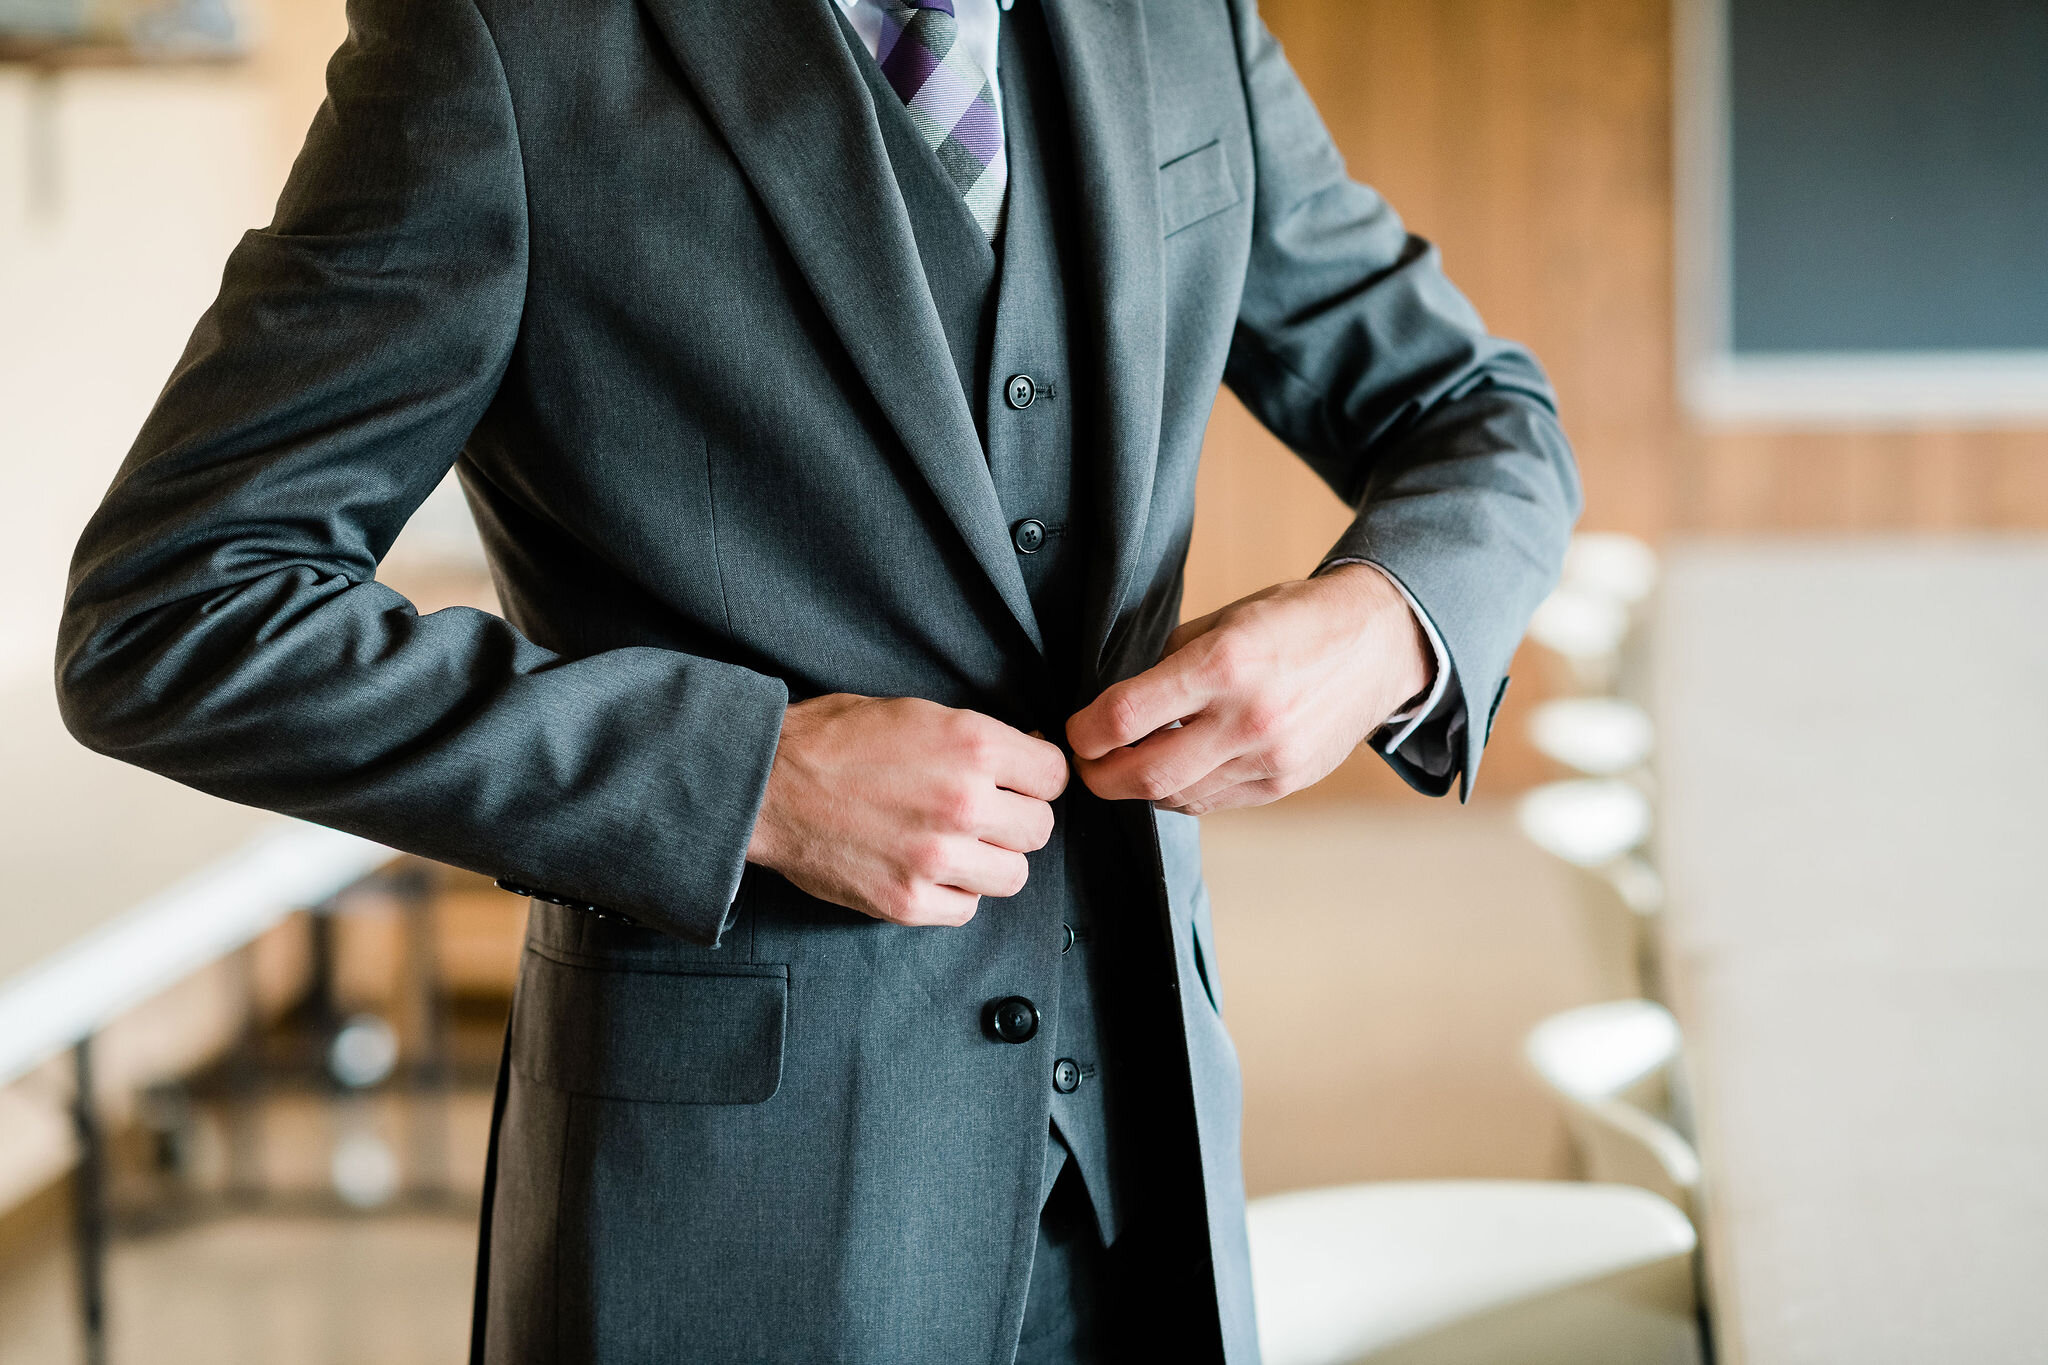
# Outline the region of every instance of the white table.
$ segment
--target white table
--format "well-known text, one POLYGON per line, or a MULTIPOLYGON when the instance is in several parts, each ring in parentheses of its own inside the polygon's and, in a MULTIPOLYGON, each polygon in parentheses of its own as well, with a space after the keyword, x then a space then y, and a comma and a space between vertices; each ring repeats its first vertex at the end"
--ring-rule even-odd
POLYGON ((393 860, 393 851, 359 838, 214 799, 84 750, 63 731, 48 682, 0 689, 0 852, 8 886, 0 926, 0 1087, 65 1049, 74 1049, 79 1085, 75 1121, 81 1145, 76 1191, 88 1359, 104 1358, 100 1326, 105 1225, 89 1040, 105 1025, 210 962, 246 944, 294 910, 321 904, 393 860))
POLYGON ((1664 944, 1674 1006, 1684 1027, 1707 1179, 1704 1239, 1720 1359, 1733 1365, 2037 1362, 2048 1358, 2048 764, 2048 541, 1992 539, 1691 543, 1673 549, 1656 629, 1663 861, 1671 893, 1664 944))
POLYGON ((0 1086, 199 968, 253 939, 292 911, 323 902, 396 857, 390 850, 356 837, 215 799, 85 750, 62 731, 48 684, 0 692, 0 771, 10 775, 0 802, 0 861, 8 881, 0 940, 0 1086))

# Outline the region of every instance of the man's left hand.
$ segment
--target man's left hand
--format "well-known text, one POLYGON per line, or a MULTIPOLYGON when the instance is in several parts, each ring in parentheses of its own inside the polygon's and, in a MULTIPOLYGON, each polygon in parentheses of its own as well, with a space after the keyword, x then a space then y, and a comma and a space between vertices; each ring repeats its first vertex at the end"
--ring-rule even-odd
POLYGON ((1435 657, 1423 629, 1401 593, 1384 574, 1367 564, 1348 564, 1310 580, 1280 584, 1182 626, 1169 638, 1162 661, 1144 673, 1113 686, 1068 721, 1068 735, 1084 784, 1104 799, 1138 799, 1192 815, 1269 803, 1323 779, 1387 719, 1431 687, 1435 657))

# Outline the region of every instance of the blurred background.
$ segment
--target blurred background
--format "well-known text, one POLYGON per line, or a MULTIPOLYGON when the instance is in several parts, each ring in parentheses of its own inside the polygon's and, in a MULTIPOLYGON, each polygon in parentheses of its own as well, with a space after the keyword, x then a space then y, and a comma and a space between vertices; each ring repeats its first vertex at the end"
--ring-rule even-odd
MULTIPOLYGON (((1495 331, 1531 344, 1555 377, 1586 480, 1586 532, 1519 660, 1476 799, 1465 809, 1412 796, 1370 755, 1279 807, 1204 822, 1225 1005, 1246 1071, 1245 1157, 1267 1358, 1279 1365, 1356 1360, 2037 1360, 2048 1335, 2048 1166, 2038 1156, 2048 1111, 2048 981, 2039 784, 2048 738, 2048 6, 2012 0, 1488 0, 1265 0, 1263 7, 1352 164, 1434 242, 1495 331)), ((200 797, 86 754, 60 733, 47 674, 69 550, 211 294, 238 233, 267 219, 345 29, 340 0, 0 0, 0 850, 0 1361, 448 1362, 464 1352, 489 1095, 525 908, 484 881, 200 797)), ((1227 393, 1214 415, 1187 588, 1190 616, 1311 568, 1349 516, 1227 393)), ((492 600, 460 498, 443 489, 411 525, 383 574, 424 609, 492 600)))

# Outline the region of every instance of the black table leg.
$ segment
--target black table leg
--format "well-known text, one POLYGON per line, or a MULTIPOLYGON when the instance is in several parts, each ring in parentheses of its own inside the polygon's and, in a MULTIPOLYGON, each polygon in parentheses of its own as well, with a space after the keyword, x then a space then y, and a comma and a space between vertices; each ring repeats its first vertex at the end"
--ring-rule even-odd
POLYGON ((448 1129, 452 1068, 449 1049, 447 1008, 437 953, 434 886, 426 864, 407 859, 390 883, 404 909, 407 927, 406 978, 410 990, 418 1054, 409 1070, 413 1132, 413 1193, 429 1200, 446 1200, 451 1187, 448 1129))
POLYGON ((105 1181, 105 1144, 92 1084, 92 1038, 88 1036, 77 1043, 73 1051, 75 1078, 73 1117, 79 1157, 73 1180, 74 1232, 85 1359, 88 1365, 106 1365, 105 1285, 108 1237, 108 1221, 105 1181))

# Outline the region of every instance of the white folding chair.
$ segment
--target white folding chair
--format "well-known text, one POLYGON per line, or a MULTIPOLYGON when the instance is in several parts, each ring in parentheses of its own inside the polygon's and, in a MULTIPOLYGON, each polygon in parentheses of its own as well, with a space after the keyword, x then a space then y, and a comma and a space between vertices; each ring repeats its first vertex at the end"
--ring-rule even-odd
POLYGON ((1632 630, 1655 589, 1659 574, 1657 556, 1648 544, 1627 534, 1594 532, 1575 534, 1567 550, 1559 585, 1537 609, 1530 625, 1529 636, 1566 661, 1578 690, 1589 695, 1609 695, 1624 685, 1624 672, 1633 672, 1632 630))
POLYGON ((1697 1238, 1685 1216, 1667 1201, 1631 1186, 1501 1180, 1386 1182, 1298 1192, 1257 1200, 1249 1208, 1253 1280, 1264 1365, 1696 1365, 1701 1358, 1692 1260, 1697 1238))
POLYGON ((1584 697, 1549 700, 1533 708, 1527 730, 1534 746, 1553 762, 1588 777, 1617 777, 1642 774, 1654 751, 1654 728, 1648 713, 1635 703, 1613 697, 1584 697))
POLYGON ((1616 778, 1586 778, 1547 783, 1524 794, 1517 806, 1517 822, 1525 838, 1573 868, 1603 988, 1615 995, 1639 995, 1656 975, 1649 921, 1662 909, 1665 892, 1660 874, 1641 852, 1653 829, 1653 810, 1648 796, 1635 784, 1616 778))
POLYGON ((1576 684, 1584 693, 1603 694, 1615 688, 1621 669, 1622 653, 1631 625, 1628 607, 1613 598, 1565 583, 1553 591, 1536 609, 1529 623, 1528 636, 1563 659, 1570 669, 1576 684))
POLYGON ((1525 1055, 1533 1071, 1562 1103, 1583 1175, 1590 1180, 1631 1184, 1658 1194, 1691 1215, 1696 1211, 1701 1166, 1694 1147, 1667 1118, 1673 1108, 1672 1074, 1680 1052, 1680 1030, 1668 1010, 1652 1001, 1631 999, 1594 1004, 1555 1015, 1536 1026, 1525 1040, 1525 1055))
POLYGON ((1632 611, 1645 603, 1654 591, 1659 575, 1658 559, 1652 547, 1637 537, 1616 532, 1581 532, 1572 537, 1563 565, 1561 583, 1613 600, 1632 611))

